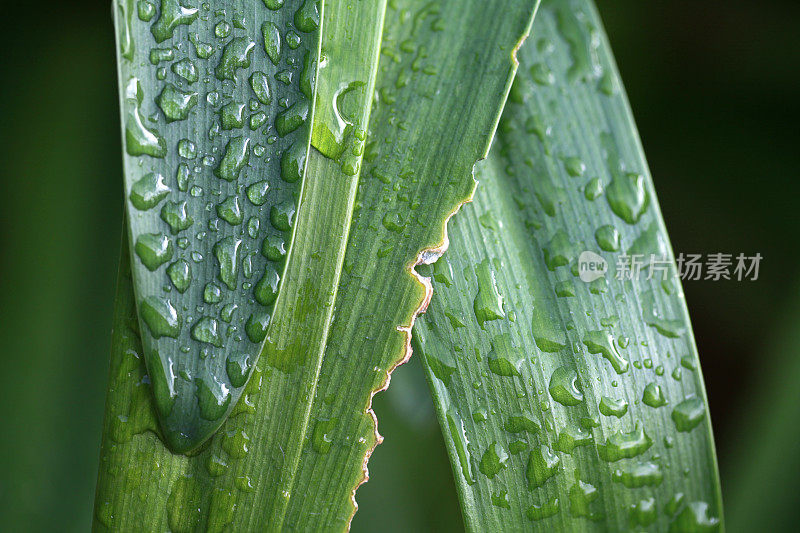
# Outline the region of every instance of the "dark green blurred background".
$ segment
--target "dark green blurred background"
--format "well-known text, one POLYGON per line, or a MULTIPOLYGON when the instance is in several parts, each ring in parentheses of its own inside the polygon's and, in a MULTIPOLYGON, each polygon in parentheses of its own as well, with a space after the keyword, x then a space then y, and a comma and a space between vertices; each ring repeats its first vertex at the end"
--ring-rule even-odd
MULTIPOLYGON (((764 258, 758 282, 685 282, 685 288, 707 384, 717 441, 729 531, 796 530, 800 509, 796 486, 800 471, 800 215, 797 208, 800 185, 800 2, 599 0, 648 156, 675 252, 761 253, 764 258)), ((114 281, 121 226, 121 156, 110 1, 73 3, 44 1, 3 6, 0 138, 2 185, 0 192, 0 327, 2 358, 0 377, 0 529, 7 531, 86 531, 90 523, 104 399, 114 281)), ((371 530, 379 520, 382 530, 459 530, 461 523, 449 467, 421 371, 415 362, 396 371, 390 390, 376 398, 381 431, 387 439, 370 460, 371 481, 357 492, 361 508, 352 526, 358 531, 371 530)))

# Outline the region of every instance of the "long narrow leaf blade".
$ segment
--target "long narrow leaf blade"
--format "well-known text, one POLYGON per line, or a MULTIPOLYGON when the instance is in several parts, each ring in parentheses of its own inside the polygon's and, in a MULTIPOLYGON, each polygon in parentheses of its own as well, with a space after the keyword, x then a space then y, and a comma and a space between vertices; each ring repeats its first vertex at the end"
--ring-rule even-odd
POLYGON ((309 116, 319 43, 318 2, 299 0, 261 3, 236 0, 191 6, 175 0, 163 0, 157 8, 152 3, 115 0, 114 11, 118 35, 118 65, 123 133, 126 205, 134 285, 145 356, 165 440, 176 452, 191 450, 207 439, 221 424, 237 402, 256 359, 278 291, 301 183, 300 178, 309 141, 309 116))
POLYGON ((440 249, 445 241, 444 222, 473 192, 472 170, 475 162, 485 156, 515 69, 513 54, 527 32, 538 1, 448 1, 398 0, 389 2, 385 20, 375 107, 372 113, 359 194, 330 333, 295 487, 314 487, 290 502, 285 523, 308 530, 346 529, 355 511, 355 490, 366 478, 366 462, 380 439, 370 407, 373 394, 388 385, 390 371, 408 355, 409 328, 428 295, 426 287, 411 275, 412 264, 432 256, 421 251, 440 249))
POLYGON ((722 511, 715 453, 703 382, 682 291, 644 156, 599 17, 590 0, 544 0, 534 23, 533 38, 520 50, 521 65, 490 156, 479 169, 477 198, 450 226, 451 249, 424 274, 432 276, 435 291, 428 312, 414 326, 414 345, 425 364, 459 490, 466 523, 470 530, 647 530, 710 531, 720 528, 722 511), (617 278, 626 272, 618 265, 637 254, 662 260, 631 279, 617 278))

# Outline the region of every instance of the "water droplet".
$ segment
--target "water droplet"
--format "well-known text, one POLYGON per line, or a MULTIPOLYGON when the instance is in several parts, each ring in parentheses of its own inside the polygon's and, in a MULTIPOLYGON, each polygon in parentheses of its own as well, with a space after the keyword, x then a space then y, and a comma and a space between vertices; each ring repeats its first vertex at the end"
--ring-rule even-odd
POLYGON ((478 322, 483 330, 485 322, 501 319, 505 317, 503 309, 503 298, 498 289, 494 271, 492 269, 488 259, 484 259, 478 266, 476 272, 477 277, 478 289, 473 305, 474 313, 478 322))
POLYGON ((549 447, 545 445, 541 445, 530 452, 526 473, 529 489, 537 488, 543 486, 546 481, 552 477, 558 472, 560 464, 560 458, 551 451, 549 447))
POLYGON ((508 455, 502 447, 496 442, 494 442, 486 448, 479 465, 479 470, 490 479, 495 477, 501 470, 507 468, 508 455))
POLYGON ((491 343, 492 349, 488 356, 488 363, 489 367, 494 374, 501 376, 519 376, 525 360, 525 356, 520 349, 514 346, 508 333, 504 333, 494 337, 491 343))
POLYGON ((223 341, 218 322, 216 319, 209 317, 201 317, 194 325, 191 332, 193 338, 199 342, 211 344, 217 347, 223 347, 223 341))
POLYGON ((652 445, 652 441, 639 422, 632 431, 628 432, 620 430, 608 437, 605 445, 598 445, 598 451, 602 459, 610 462, 614 462, 624 458, 633 458, 645 452, 652 445))
POLYGON ((642 402, 650 407, 657 408, 666 405, 668 402, 664 395, 660 386, 654 382, 652 382, 646 385, 643 393, 642 402))
POLYGON ((588 331, 582 340, 591 354, 599 354, 609 361, 614 369, 619 374, 625 373, 628 370, 629 364, 627 360, 623 358, 617 349, 612 335, 602 330, 588 331))
POLYGON ((626 414, 628 410, 628 402, 624 399, 613 399, 607 396, 602 396, 601 400, 599 404, 599 409, 602 414, 606 416, 614 416, 620 418, 626 414))
POLYGON ((242 241, 232 236, 228 236, 216 243, 213 250, 219 264, 219 278, 233 291, 236 287, 240 258, 240 248, 242 241))
POLYGON ((659 486, 663 480, 663 473, 659 464, 652 462, 634 462, 624 464, 617 468, 612 474, 612 480, 616 482, 620 483, 629 488, 637 488, 647 486, 659 486))
POLYGON ((154 271, 172 258, 174 251, 172 242, 166 235, 153 233, 146 233, 139 236, 136 241, 135 250, 143 265, 151 271, 154 271))
POLYGON ((163 175, 156 173, 148 173, 133 184, 131 188, 130 199, 133 206, 142 211, 150 209, 162 201, 170 193, 170 188, 165 184, 163 175))
POLYGON ((215 70, 216 77, 220 80, 235 80, 235 73, 237 68, 248 68, 250 65, 250 60, 255 44, 249 38, 239 37, 231 40, 225 47, 218 65, 215 70))
POLYGON ((566 406, 572 406, 577 405, 583 401, 583 394, 578 387, 578 377, 575 370, 567 366, 562 366, 554 370, 551 376, 549 386, 549 391, 554 400, 566 406))
POLYGON ((180 333, 181 319, 177 311, 169 299, 153 296, 148 296, 141 301, 139 305, 139 310, 142 318, 153 337, 157 339, 163 337, 177 338, 180 333))
POLYGON ((701 423, 705 416, 705 406, 702 400, 696 397, 690 397, 676 405, 671 416, 675 425, 677 430, 681 432, 689 432, 701 423))

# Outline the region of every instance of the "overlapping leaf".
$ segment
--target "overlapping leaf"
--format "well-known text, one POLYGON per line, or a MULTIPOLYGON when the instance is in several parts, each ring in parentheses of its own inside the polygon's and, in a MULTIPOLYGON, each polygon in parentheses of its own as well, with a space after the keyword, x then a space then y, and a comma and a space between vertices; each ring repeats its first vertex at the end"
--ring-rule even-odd
POLYGON ((148 1, 116 0, 115 10, 120 56, 118 63, 123 129, 126 207, 131 246, 132 272, 143 345, 164 438, 176 452, 196 448, 219 427, 238 400, 258 354, 277 297, 301 183, 300 178, 309 141, 308 123, 319 44, 319 7, 314 0, 251 2, 236 0, 193 6, 174 0, 163 0, 158 7, 148 1))
POLYGON ((466 522, 471 530, 650 530, 709 531, 719 529, 722 512, 715 453, 702 378, 682 292, 643 153, 600 20, 590 0, 545 0, 537 15, 531 38, 520 51, 521 66, 489 158, 479 167, 477 199, 450 223, 451 249, 424 273, 433 277, 434 291, 430 308, 414 328, 414 342, 425 363, 459 489, 466 522))

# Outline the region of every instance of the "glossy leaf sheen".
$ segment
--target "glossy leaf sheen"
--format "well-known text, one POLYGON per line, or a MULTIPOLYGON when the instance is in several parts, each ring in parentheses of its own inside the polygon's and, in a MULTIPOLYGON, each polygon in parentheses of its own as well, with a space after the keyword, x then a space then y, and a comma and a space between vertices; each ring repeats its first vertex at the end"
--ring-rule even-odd
POLYGON ((703 384, 683 295, 639 139, 598 15, 590 0, 545 0, 537 15, 531 39, 520 50, 520 67, 489 158, 479 166, 476 199, 450 224, 450 250, 433 266, 419 269, 433 279, 434 293, 429 309, 414 327, 414 347, 425 364, 470 531, 641 530, 713 531, 720 528, 722 511, 714 446, 703 384), (667 282, 645 270, 638 280, 616 280, 618 259, 626 252, 667 256, 667 282), (582 251, 591 251, 606 260, 610 270, 596 281, 584 282, 577 275, 582 251))
POLYGON ((114 5, 120 56, 118 62, 123 135, 127 224, 130 238, 133 282, 145 358, 153 388, 163 436, 172 449, 181 453, 195 448, 216 431, 236 404, 258 356, 275 303, 301 185, 300 178, 309 141, 308 112, 319 44, 318 20, 299 28, 310 0, 286 0, 279 9, 269 9, 264 3, 233 0, 206 5, 166 0, 157 3, 117 0, 114 5), (275 27, 288 41, 290 33, 297 37, 292 46, 282 46, 278 62, 269 61, 262 27, 275 27), (263 251, 270 247, 278 251, 269 257, 263 251))

